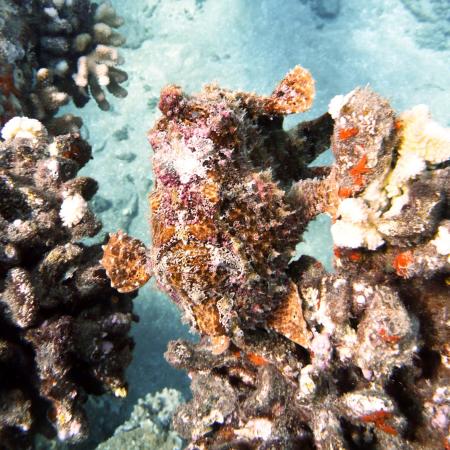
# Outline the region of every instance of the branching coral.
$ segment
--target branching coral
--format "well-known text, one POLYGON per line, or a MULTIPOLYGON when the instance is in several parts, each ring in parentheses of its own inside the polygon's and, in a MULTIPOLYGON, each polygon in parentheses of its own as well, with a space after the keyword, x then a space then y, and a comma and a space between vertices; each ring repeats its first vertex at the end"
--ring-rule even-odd
POLYGON ((41 68, 45 68, 50 71, 54 78, 55 85, 60 91, 68 93, 74 100, 77 106, 83 106, 88 100, 89 92, 103 110, 110 108, 103 90, 104 86, 114 95, 122 97, 128 93, 118 85, 127 79, 126 73, 115 67, 123 62, 115 48, 125 43, 125 38, 114 30, 122 25, 123 21, 117 14, 109 2, 104 2, 99 5, 86 0, 61 1, 45 0, 39 0, 40 28, 38 60, 41 68))
POLYGON ((117 67, 123 62, 116 49, 126 41, 115 29, 121 26, 123 21, 117 14, 109 2, 98 4, 85 0, 60 1, 56 0, 33 0, 29 2, 14 2, 10 0, 3 0, 0 10, 3 19, 0 23, 0 125, 17 115, 26 115, 37 119, 44 123, 53 135, 79 131, 80 119, 69 115, 57 120, 53 119, 59 108, 72 99, 78 107, 84 106, 91 96, 95 99, 101 109, 108 110, 109 106, 104 89, 119 97, 127 96, 127 91, 119 85, 127 79, 127 74, 117 67))
POLYGON ((103 45, 97 45, 93 51, 86 56, 81 56, 78 60, 78 70, 74 77, 75 83, 84 91, 89 86, 90 92, 101 109, 106 110, 110 109, 102 87, 106 86, 109 92, 113 93, 116 97, 126 97, 127 91, 119 85, 127 79, 126 73, 117 68, 117 65, 122 63, 122 59, 120 58, 116 49, 103 45))
POLYGON ((28 447, 36 432, 50 436, 56 433, 59 439, 74 442, 81 440, 88 431, 83 406, 87 394, 109 391, 121 396, 126 394, 124 371, 130 361, 133 342, 127 334, 133 319, 131 297, 119 294, 110 287, 104 271, 100 265, 101 249, 99 245, 89 247, 77 242, 82 237, 95 235, 101 226, 86 203, 98 189, 94 179, 76 176, 77 172, 91 158, 91 147, 76 134, 61 135, 51 139, 41 123, 34 119, 18 117, 8 122, 1 131, 4 142, 0 142, 0 375, 0 445, 2 449, 28 447))
POLYGON ((268 98, 207 85, 199 95, 187 96, 178 86, 169 86, 161 92, 160 107, 163 114, 150 133, 155 181, 150 200, 153 245, 145 262, 143 248, 131 238, 114 234, 105 249, 104 263, 114 283, 129 286, 141 284, 152 271, 159 286, 181 307, 185 318, 201 336, 200 343, 170 342, 166 357, 173 366, 187 370, 192 380, 193 400, 180 408, 174 419, 175 430, 191 442, 190 449, 268 448, 391 448, 432 449, 448 446, 448 340, 449 220, 448 213, 450 144, 447 131, 432 121, 423 106, 398 116, 386 101, 366 87, 332 99, 329 112, 286 133, 282 128, 283 114, 306 110, 312 102, 314 83, 308 72, 297 66, 268 98), (290 264, 292 253, 308 223, 320 213, 328 213, 333 219, 332 233, 335 243, 335 272, 327 273, 315 259, 304 256, 290 264), (332 167, 308 168, 308 164, 330 144, 336 160, 332 167), (124 265, 119 255, 134 253, 132 268, 124 265))

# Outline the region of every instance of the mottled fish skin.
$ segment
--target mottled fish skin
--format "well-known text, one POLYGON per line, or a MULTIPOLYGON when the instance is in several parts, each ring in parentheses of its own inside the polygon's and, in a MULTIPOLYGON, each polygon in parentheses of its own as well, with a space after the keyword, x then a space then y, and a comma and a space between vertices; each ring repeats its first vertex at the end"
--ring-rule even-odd
MULTIPOLYGON (((298 66, 285 77, 270 97, 230 91, 211 85, 198 94, 188 97, 178 86, 168 86, 162 91, 159 105, 163 115, 150 132, 149 139, 155 153, 152 162, 155 184, 150 196, 152 237, 151 264, 158 284, 181 308, 190 322, 201 334, 216 336, 231 333, 234 326, 253 327, 259 325, 276 327, 281 318, 268 320, 270 316, 285 299, 293 297, 285 271, 300 232, 295 212, 288 201, 286 192, 265 166, 265 161, 258 155, 271 153, 267 146, 274 128, 281 133, 282 115, 306 110, 311 105, 314 94, 314 82, 308 71, 298 66)), ((298 319, 301 323, 301 304, 297 301, 298 319)), ((305 344, 306 338, 297 333, 295 338, 305 344)))

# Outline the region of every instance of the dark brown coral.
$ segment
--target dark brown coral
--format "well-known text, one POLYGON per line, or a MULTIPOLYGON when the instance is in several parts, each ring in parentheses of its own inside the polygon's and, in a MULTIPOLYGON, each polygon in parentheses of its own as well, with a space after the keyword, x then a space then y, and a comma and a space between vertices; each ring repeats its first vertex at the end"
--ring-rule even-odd
POLYGON ((43 124, 31 119, 19 118, 9 122, 2 130, 5 141, 0 143, 0 416, 0 448, 5 449, 29 448, 37 432, 66 441, 77 442, 86 437, 88 426, 83 406, 88 394, 100 394, 107 391, 123 397, 127 390, 124 372, 130 362, 133 342, 128 334, 133 318, 131 296, 121 295, 109 286, 109 280, 99 262, 102 252, 101 245, 87 246, 77 242, 83 237, 96 235, 101 225, 90 210, 87 202, 97 190, 97 183, 92 178, 76 177, 77 172, 91 157, 91 148, 78 134, 60 135, 50 142, 43 124))
POLYGON ((54 118, 60 107, 72 100, 79 107, 84 106, 92 96, 102 110, 110 109, 105 90, 117 97, 125 97, 128 93, 122 85, 127 79, 127 73, 117 67, 123 63, 117 49, 126 39, 115 30, 123 24, 123 19, 118 16, 109 1, 97 3, 86 0, 56 1, 48 0, 35 0, 25 1, 3 0, 0 6, 0 15, 3 19, 0 25, 0 126, 15 116, 22 115, 35 118, 43 122, 50 134, 55 135, 78 131, 82 123, 81 118, 68 114, 61 117, 54 118))

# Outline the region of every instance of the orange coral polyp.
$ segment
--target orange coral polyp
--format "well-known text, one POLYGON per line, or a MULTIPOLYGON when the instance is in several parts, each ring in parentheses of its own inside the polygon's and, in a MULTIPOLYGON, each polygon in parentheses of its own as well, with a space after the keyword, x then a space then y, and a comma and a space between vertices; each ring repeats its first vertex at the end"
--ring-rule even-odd
POLYGON ((361 421, 367 423, 372 423, 379 429, 387 434, 396 435, 399 433, 395 428, 385 422, 394 416, 391 412, 385 411, 378 411, 364 416, 360 418, 361 421))
POLYGON ((358 128, 354 127, 349 127, 351 128, 343 128, 339 130, 338 134, 341 141, 344 141, 356 136, 359 132, 358 128))
POLYGON ((394 415, 390 412, 382 410, 381 410, 370 414, 362 416, 361 419, 364 422, 375 422, 384 421, 389 419, 394 415))
POLYGON ((389 335, 384 327, 379 330, 379 334, 383 341, 388 342, 386 343, 396 344, 401 338, 400 336, 394 335, 389 335))
POLYGON ((343 199, 351 197, 353 191, 351 187, 344 186, 340 186, 342 187, 339 187, 338 194, 339 198, 343 199))
POLYGON ((349 255, 349 259, 354 262, 360 261, 362 257, 362 255, 361 253, 356 251, 351 251, 349 255))
POLYGON ((252 363, 257 366, 263 366, 268 364, 268 361, 263 357, 254 353, 247 353, 246 355, 248 360, 252 363))
POLYGON ((361 158, 356 165, 352 167, 349 171, 349 173, 353 179, 354 184, 359 187, 363 185, 363 175, 371 172, 371 169, 367 167, 367 164, 368 158, 366 154, 361 157, 361 158))
POLYGON ((393 427, 390 425, 382 422, 380 423, 375 423, 376 427, 382 431, 386 433, 394 436, 398 435, 398 431, 393 427))
POLYGON ((393 266, 396 272, 400 277, 407 278, 409 273, 408 267, 415 261, 413 255, 411 251, 406 251, 398 254, 395 258, 393 262, 393 266))

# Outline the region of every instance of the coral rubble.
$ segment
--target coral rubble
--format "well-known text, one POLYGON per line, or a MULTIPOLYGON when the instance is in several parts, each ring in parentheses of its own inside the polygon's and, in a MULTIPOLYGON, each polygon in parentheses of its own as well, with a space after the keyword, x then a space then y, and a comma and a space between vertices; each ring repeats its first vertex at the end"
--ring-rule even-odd
POLYGON ((81 238, 96 235, 101 225, 91 211, 87 203, 97 191, 97 181, 87 177, 76 177, 77 173, 91 157, 91 148, 76 132, 51 138, 43 125, 35 119, 16 117, 3 126, 0 147, 0 427, 0 448, 29 448, 36 432, 68 442, 78 442, 86 436, 87 426, 83 405, 88 394, 98 394, 108 391, 123 397, 127 390, 124 372, 131 359, 133 344, 128 332, 135 317, 132 312, 132 296, 118 293, 110 287, 105 272, 99 262, 102 252, 101 245, 88 246, 79 242, 81 238))
POLYGON ((423 105, 397 116, 387 101, 366 87, 333 98, 327 113, 288 132, 283 130, 283 115, 308 110, 314 95, 314 82, 308 71, 296 66, 269 96, 234 92, 209 84, 199 94, 188 96, 176 85, 162 90, 159 106, 163 114, 148 136, 154 150, 153 167, 156 183, 150 195, 152 246, 147 255, 139 242, 120 233, 113 235, 105 249, 103 261, 113 284, 129 289, 141 285, 153 273, 159 286, 178 304, 191 328, 200 333, 200 342, 170 342, 166 358, 175 367, 188 371, 194 399, 179 408, 174 418, 175 429, 190 442, 189 449, 253 448, 258 449, 330 448, 433 449, 449 446, 448 298, 450 229, 449 210, 450 132, 433 121, 423 105), (335 250, 335 271, 328 274, 318 261, 306 256, 291 262, 294 250, 309 222, 322 212, 331 215, 335 250), (330 167, 308 167, 315 157, 331 146, 336 162, 330 167))
POLYGON ((109 2, 93 3, 88 0, 32 0, 25 2, 16 2, 12 0, 1 0, 0 5, 0 88, 0 126, 15 115, 24 115, 40 120, 53 135, 77 130, 81 125, 81 119, 68 115, 61 118, 54 118, 59 108, 71 99, 81 108, 92 96, 101 109, 106 110, 110 107, 105 94, 105 89, 117 97, 124 97, 128 93, 120 84, 127 80, 127 74, 117 67, 123 62, 116 47, 121 46, 125 40, 116 30, 123 22, 109 2))

